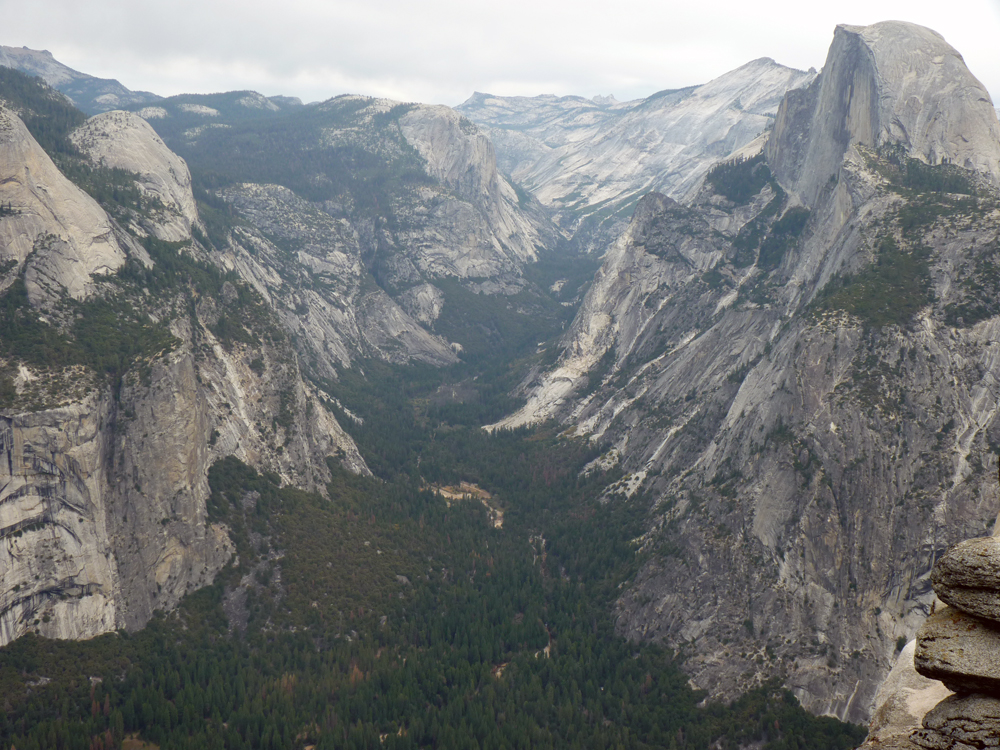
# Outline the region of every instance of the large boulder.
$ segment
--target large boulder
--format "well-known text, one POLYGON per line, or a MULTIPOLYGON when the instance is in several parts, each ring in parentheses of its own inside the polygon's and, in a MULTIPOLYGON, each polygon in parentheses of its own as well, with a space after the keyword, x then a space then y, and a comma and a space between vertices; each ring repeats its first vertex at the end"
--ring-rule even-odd
POLYGON ((939 598, 956 608, 973 615, 995 621, 1000 622, 1000 538, 984 537, 963 541, 949 549, 939 560, 932 571, 932 583, 939 598))
POLYGON ((918 632, 914 663, 917 672, 923 676, 941 681, 951 690, 962 693, 979 692, 1000 693, 1000 625, 970 615, 951 607, 945 607, 929 617, 918 632))
POLYGON ((926 715, 923 724, 925 728, 913 734, 912 741, 920 747, 945 750, 964 748, 991 748, 1000 747, 1000 699, 980 694, 953 695, 941 702, 926 715))

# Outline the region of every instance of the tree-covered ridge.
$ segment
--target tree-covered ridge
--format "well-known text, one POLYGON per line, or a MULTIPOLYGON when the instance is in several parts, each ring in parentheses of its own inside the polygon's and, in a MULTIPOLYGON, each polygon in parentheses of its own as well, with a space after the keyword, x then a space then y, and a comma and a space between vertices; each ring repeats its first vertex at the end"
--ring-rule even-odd
POLYGON ((0 101, 20 117, 37 142, 51 155, 55 154, 78 155, 78 150, 69 142, 68 134, 86 120, 86 115, 71 104, 65 96, 49 86, 40 78, 27 75, 14 69, 0 66, 0 101))
POLYGON ((289 188, 301 197, 314 202, 333 201, 354 214, 390 214, 392 195, 400 189, 430 182, 421 160, 402 135, 397 121, 412 105, 396 105, 384 111, 366 97, 338 97, 322 104, 277 111, 251 108, 237 104, 250 91, 225 94, 175 97, 156 103, 169 114, 148 120, 170 148, 187 160, 197 187, 209 191, 241 183, 276 184, 289 188))

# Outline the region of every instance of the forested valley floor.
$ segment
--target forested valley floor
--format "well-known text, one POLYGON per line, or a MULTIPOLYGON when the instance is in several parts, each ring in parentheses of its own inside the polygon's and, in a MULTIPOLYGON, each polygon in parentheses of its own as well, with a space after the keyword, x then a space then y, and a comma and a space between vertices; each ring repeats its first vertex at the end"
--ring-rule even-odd
POLYGON ((683 657, 655 645, 630 643, 615 635, 609 614, 612 598, 640 561, 635 544, 646 509, 642 500, 599 499, 611 477, 580 470, 595 455, 585 442, 560 437, 550 427, 489 435, 472 424, 482 404, 434 406, 443 373, 368 364, 365 378, 348 372, 330 389, 363 423, 344 417, 377 476, 371 479, 348 474, 331 461, 334 477, 325 497, 286 486, 232 458, 218 462, 211 471, 210 515, 230 526, 239 553, 211 587, 189 595, 177 611, 160 614, 142 632, 109 634, 79 644, 26 636, 0 652, 0 746, 19 748, 208 748, 734 748, 756 741, 768 748, 850 748, 865 736, 861 728, 809 715, 777 681, 763 685, 731 705, 706 703, 680 669, 683 657), (486 490, 503 523, 476 497, 448 501, 430 488, 464 481, 486 490))

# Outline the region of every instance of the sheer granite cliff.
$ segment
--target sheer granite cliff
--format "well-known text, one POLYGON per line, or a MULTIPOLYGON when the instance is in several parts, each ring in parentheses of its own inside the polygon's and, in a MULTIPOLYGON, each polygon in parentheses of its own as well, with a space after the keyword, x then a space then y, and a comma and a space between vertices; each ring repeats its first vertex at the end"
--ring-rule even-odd
POLYGON ((602 466, 620 464, 625 477, 607 493, 610 500, 648 503, 648 531, 637 541, 650 557, 618 601, 618 630, 630 637, 663 641, 682 651, 695 684, 727 696, 768 676, 779 674, 810 710, 856 720, 867 718, 876 689, 893 662, 898 637, 911 638, 933 601, 928 574, 935 556, 953 541, 982 533, 995 520, 995 450, 1000 438, 1000 308, 997 304, 1000 252, 1000 210, 993 166, 1000 148, 992 104, 968 100, 978 83, 931 31, 893 22, 864 29, 839 29, 827 65, 811 89, 787 94, 766 154, 774 176, 747 202, 733 202, 708 184, 689 207, 657 194, 642 199, 627 231, 609 251, 553 365, 524 384, 527 406, 499 424, 513 426, 554 418, 603 446, 602 466), (932 40, 943 60, 923 68, 925 79, 894 78, 932 40), (976 123, 984 121, 975 154, 962 157, 962 135, 943 124, 976 123), (907 94, 904 108, 889 94, 924 87, 921 110, 907 94), (846 69, 855 96, 842 96, 846 69), (825 112, 823 119, 794 113, 825 112))
POLYGON ((768 162, 782 185, 807 205, 813 205, 830 179, 836 176, 845 153, 852 143, 874 148, 890 142, 901 145, 908 155, 930 164, 950 163, 988 175, 995 184, 1000 184, 1000 127, 987 90, 969 72, 960 54, 933 30, 899 21, 888 21, 865 27, 838 25, 822 75, 809 86, 786 97, 778 113, 773 134, 767 145, 768 162))
MULTIPOLYGON (((0 148, 0 229, 7 294, 1 373, 5 389, 0 416, 0 644, 31 630, 50 637, 85 638, 114 629, 142 627, 156 609, 170 609, 186 593, 210 582, 233 553, 226 528, 207 522, 208 467, 220 457, 234 455, 302 487, 320 487, 329 475, 326 460, 332 456, 354 472, 368 472, 356 447, 301 376, 295 351, 262 302, 220 278, 218 295, 204 296, 157 275, 157 261, 92 199, 62 175, 15 115, 3 109, 0 148), (113 329, 74 349, 75 321, 101 314, 111 304, 122 328, 138 331, 141 354, 101 372, 86 351, 115 346, 113 329), (31 326, 46 337, 33 345, 50 348, 50 355, 34 353, 18 326, 31 326), (145 277, 157 293, 128 281, 145 277), (219 324, 226 315, 239 323, 219 324)), ((190 188, 175 179, 187 169, 143 125, 129 121, 125 129, 105 129, 105 154, 125 153, 137 130, 155 148, 131 166, 148 170, 178 191, 176 206, 194 206, 190 188)), ((196 245, 179 252, 199 254, 196 245)))
POLYGON ((225 528, 207 522, 208 468, 216 459, 232 454, 253 465, 279 472, 287 482, 314 487, 326 476, 325 457, 337 454, 351 470, 368 471, 356 448, 299 377, 292 353, 271 347, 226 351, 201 324, 177 323, 178 346, 145 364, 149 375, 128 374, 117 397, 106 388, 95 388, 79 400, 33 411, 2 410, 0 420, 1 475, 0 504, 0 642, 6 643, 31 629, 49 637, 84 638, 119 628, 137 629, 146 623, 155 609, 171 609, 183 595, 209 583, 234 552, 225 528), (271 430, 267 425, 285 401, 297 418, 293 426, 271 430), (250 361, 263 353, 267 368, 259 375, 249 368, 250 361))

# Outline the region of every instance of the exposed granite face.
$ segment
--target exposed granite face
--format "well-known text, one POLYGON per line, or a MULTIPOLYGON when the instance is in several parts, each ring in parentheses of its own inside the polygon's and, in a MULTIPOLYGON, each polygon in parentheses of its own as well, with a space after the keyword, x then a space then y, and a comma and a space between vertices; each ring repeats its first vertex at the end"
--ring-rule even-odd
MULTIPOLYGON (((207 522, 208 468, 219 458, 233 454, 252 466, 273 471, 294 485, 318 490, 329 477, 326 459, 333 456, 353 472, 368 473, 356 446, 302 378, 295 351, 283 336, 258 336, 255 345, 219 341, 212 332, 222 306, 239 298, 233 284, 224 282, 219 301, 205 296, 176 300, 149 296, 149 312, 169 322, 175 342, 168 350, 134 363, 117 388, 80 365, 36 371, 21 361, 4 361, 13 370, 17 397, 10 408, 0 409, 0 646, 31 630, 53 638, 86 638, 118 628, 138 629, 157 609, 170 610, 184 594, 209 583, 233 553, 226 529, 207 522), (293 417, 280 423, 273 418, 284 411, 293 417)), ((50 314, 52 302, 65 294, 78 298, 110 291, 100 277, 122 266, 126 247, 142 264, 153 262, 89 197, 65 180, 16 117, 0 109, 0 198, 14 213, 0 217, 0 246, 13 263, 7 282, 23 271, 31 304, 50 314)), ((115 153, 134 137, 153 151, 132 163, 137 169, 168 170, 158 184, 177 191, 176 207, 193 206, 189 185, 176 177, 183 163, 162 150, 141 122, 111 114, 99 122, 123 127, 87 131, 96 140, 109 136, 102 152, 115 153)))
POLYGON ((71 134, 71 141, 97 165, 125 170, 136 175, 136 182, 144 195, 161 205, 153 209, 148 216, 136 216, 133 220, 142 233, 150 232, 160 239, 174 242, 190 240, 191 228, 198 220, 197 207, 192 193, 190 173, 185 161, 169 150, 150 125, 136 114, 122 111, 111 111, 92 118, 71 134))
POLYGON ((434 321, 440 316, 444 302, 444 296, 440 290, 430 284, 423 284, 412 288, 403 293, 400 298, 400 304, 407 313, 424 325, 433 325, 434 321))
POLYGON ((293 351, 269 346, 222 348, 206 327, 186 324, 173 328, 181 342, 172 351, 150 362, 148 379, 134 371, 127 375, 117 399, 107 389, 98 389, 65 406, 33 412, 4 411, 0 423, 0 645, 32 630, 54 638, 86 638, 121 627, 135 630, 146 623, 155 609, 169 610, 185 594, 209 583, 234 552, 224 528, 207 522, 208 468, 219 458, 232 454, 254 466, 278 472, 285 481, 304 487, 319 487, 328 475, 325 457, 336 455, 349 470, 368 473, 356 446, 301 380, 293 351), (267 429, 283 398, 296 416, 292 429, 267 429), (254 358, 261 358, 263 369, 249 367, 254 358), (208 346, 192 346, 195 335, 208 346))
POLYGON ((348 366, 357 356, 377 357, 392 362, 420 361, 439 366, 458 361, 448 342, 428 331, 373 281, 364 263, 364 241, 355 227, 348 219, 334 217, 282 186, 246 184, 227 189, 223 195, 250 224, 234 233, 229 247, 216 258, 220 265, 236 271, 257 289, 277 311, 285 327, 296 335, 300 347, 314 371, 325 377, 336 377, 336 367, 348 366), (275 242, 297 246, 295 253, 277 246, 275 242))
POLYGON ((944 607, 928 617, 918 632, 914 664, 917 671, 928 678, 939 680, 954 692, 1000 692, 1000 659, 996 658, 1000 650, 1000 624, 975 617, 952 607, 944 607))
MULTIPOLYGON (((296 335, 305 364, 315 373, 328 378, 359 357, 373 357, 396 363, 418 361, 440 366, 457 362, 456 347, 435 333, 435 322, 448 311, 439 279, 455 280, 476 293, 512 295, 529 286, 523 269, 560 244, 561 236, 538 202, 517 191, 498 170, 493 146, 477 126, 447 107, 403 104, 389 100, 345 95, 319 105, 314 116, 324 125, 304 138, 302 149, 353 149, 386 162, 385 187, 373 214, 369 195, 352 183, 328 200, 308 200, 285 185, 246 183, 229 186, 219 193, 246 222, 218 249, 216 261, 246 278, 278 310, 285 327, 296 335), (410 178, 398 178, 405 166, 410 178)), ((177 114, 164 109, 166 119, 177 114)), ((194 154, 198 143, 188 142, 194 154)))
POLYGON ((947 603, 973 615, 1000 622, 1000 537, 982 537, 961 542, 949 549, 937 562, 932 572, 932 580, 936 594, 947 603))
POLYGON ((767 57, 750 62, 703 85, 660 92, 645 99, 621 103, 613 99, 570 97, 503 97, 477 93, 457 110, 488 129, 505 170, 534 193, 542 203, 554 210, 559 225, 577 234, 581 246, 601 253, 622 229, 638 198, 654 190, 686 204, 694 198, 707 171, 716 162, 759 152, 784 93, 808 84, 816 73, 783 67, 767 57), (615 233, 603 231, 601 225, 619 226, 615 233))
POLYGON ((868 736, 864 747, 893 748, 910 748, 909 738, 913 731, 921 728, 924 716, 939 703, 952 694, 941 682, 920 675, 914 668, 915 641, 910 641, 900 652, 892 669, 880 687, 874 701, 868 736))
POLYGON ((967 68, 960 54, 935 32, 913 24, 889 21, 865 27, 838 25, 822 74, 806 89, 791 93, 779 108, 773 133, 766 147, 768 161, 782 185, 806 205, 814 206, 830 180, 835 179, 849 146, 853 143, 874 147, 887 143, 900 143, 909 155, 933 165, 944 161, 987 174, 995 184, 1000 184, 1000 127, 988 93, 967 68))
POLYGON ((108 537, 105 498, 110 490, 101 470, 106 454, 102 431, 108 416, 106 402, 94 393, 81 402, 46 412, 4 416, 0 421, 0 581, 0 643, 5 644, 32 628, 49 637, 81 638, 114 629, 117 618, 116 586, 117 570, 108 537))
POLYGON ((125 262, 128 253, 134 246, 93 199, 63 176, 13 112, 0 105, 0 203, 11 208, 12 214, 0 218, 0 261, 15 261, 0 283, 4 288, 23 271, 30 302, 37 306, 66 294, 80 300, 93 291, 95 277, 114 272, 125 262))

